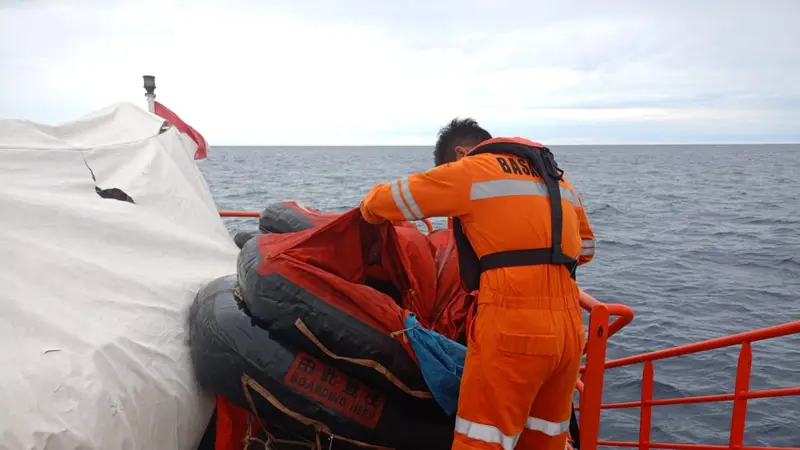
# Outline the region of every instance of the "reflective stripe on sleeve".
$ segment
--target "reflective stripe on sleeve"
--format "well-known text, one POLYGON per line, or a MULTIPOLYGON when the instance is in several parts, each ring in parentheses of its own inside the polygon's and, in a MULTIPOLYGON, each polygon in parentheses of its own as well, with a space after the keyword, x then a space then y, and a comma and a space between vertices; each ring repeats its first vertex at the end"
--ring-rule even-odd
POLYGON ((488 443, 500 445, 504 450, 513 450, 519 440, 520 434, 509 436, 504 434, 496 427, 490 425, 475 423, 460 417, 456 417, 455 428, 455 432, 466 436, 472 439, 482 441, 488 443))
MULTIPOLYGON (((548 197, 549 195, 546 185, 542 182, 533 180, 509 179, 499 179, 473 183, 471 187, 470 200, 478 200, 509 196, 523 196, 528 195, 548 197)), ((576 193, 563 185, 559 185, 561 198, 580 208, 581 204, 576 193)))
POLYGON ((582 256, 593 256, 595 251, 595 239, 583 239, 582 242, 582 246, 580 254, 582 256))
POLYGON ((552 437, 557 436, 569 430, 569 420, 562 422, 552 422, 542 419, 534 417, 528 417, 525 427, 530 430, 541 432, 552 437))
POLYGON ((582 207, 582 204, 577 193, 565 187, 566 186, 559 185, 562 199, 565 199, 572 203, 574 207, 582 207))
POLYGON ((399 185, 400 181, 399 179, 391 184, 391 189, 392 197, 396 205, 400 211, 406 221, 412 221, 413 218, 408 208, 403 200, 401 196, 400 187, 399 185))
POLYGON ((401 190, 402 196, 408 204, 411 214, 415 217, 413 218, 417 220, 424 218, 424 216, 422 212, 414 198, 410 190, 409 184, 409 180, 407 177, 403 179, 398 181, 401 185, 401 190))

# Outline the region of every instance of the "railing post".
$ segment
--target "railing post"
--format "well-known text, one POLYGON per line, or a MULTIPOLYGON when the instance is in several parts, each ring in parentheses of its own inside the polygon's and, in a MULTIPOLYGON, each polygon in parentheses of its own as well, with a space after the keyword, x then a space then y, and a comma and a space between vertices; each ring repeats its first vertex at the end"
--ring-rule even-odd
POLYGON ((650 450, 651 434, 652 410, 652 400, 654 384, 654 373, 653 362, 649 360, 644 363, 642 379, 641 404, 640 411, 639 450, 650 450))
POLYGON ((581 396, 580 419, 581 450, 596 450, 599 437, 599 430, 605 366, 605 362, 609 320, 609 312, 605 305, 599 304, 592 308, 590 314, 586 357, 586 362, 583 379, 584 385, 584 392, 581 396))
POLYGON ((746 419, 747 403, 747 394, 749 390, 752 362, 752 351, 750 342, 744 342, 741 347, 738 359, 733 405, 729 446, 733 449, 742 448, 744 444, 744 435, 746 419))

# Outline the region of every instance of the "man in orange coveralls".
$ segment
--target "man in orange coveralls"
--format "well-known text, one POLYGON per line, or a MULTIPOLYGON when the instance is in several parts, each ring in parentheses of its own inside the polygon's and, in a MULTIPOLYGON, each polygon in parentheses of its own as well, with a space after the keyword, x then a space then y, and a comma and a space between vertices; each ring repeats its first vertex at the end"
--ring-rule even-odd
POLYGON ((564 450, 573 397, 585 338, 574 268, 593 259, 594 237, 578 194, 562 175, 546 146, 521 138, 493 138, 472 120, 455 120, 440 131, 438 147, 444 148, 435 168, 390 183, 375 185, 360 205, 361 214, 367 222, 414 220, 436 216, 452 216, 457 243, 462 281, 469 291, 479 287, 477 312, 469 334, 456 420, 453 450, 480 449, 564 450))

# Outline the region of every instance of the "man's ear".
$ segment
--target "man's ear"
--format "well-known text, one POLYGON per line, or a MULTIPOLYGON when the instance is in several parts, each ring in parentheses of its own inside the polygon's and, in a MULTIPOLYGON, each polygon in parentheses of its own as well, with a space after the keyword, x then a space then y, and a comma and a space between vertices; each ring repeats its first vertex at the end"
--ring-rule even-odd
POLYGON ((457 159, 463 158, 467 153, 468 152, 466 148, 462 146, 456 146, 455 149, 454 148, 457 159))

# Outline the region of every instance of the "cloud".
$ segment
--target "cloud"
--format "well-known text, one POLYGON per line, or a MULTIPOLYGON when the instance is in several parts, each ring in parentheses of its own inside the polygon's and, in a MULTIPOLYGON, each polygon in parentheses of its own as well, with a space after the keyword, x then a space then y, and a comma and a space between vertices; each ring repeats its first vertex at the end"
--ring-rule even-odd
POLYGON ((424 1, 372 0, 233 0, 217 4, 182 1, 0 1, 0 117, 19 117, 50 123, 62 122, 116 101, 132 101, 144 105, 141 74, 156 74, 158 99, 179 114, 215 144, 431 144, 438 127, 454 116, 472 115, 496 134, 524 135, 547 143, 596 142, 800 141, 800 50, 800 31, 793 21, 800 16, 800 2, 788 1, 571 1, 434 0, 424 1))

